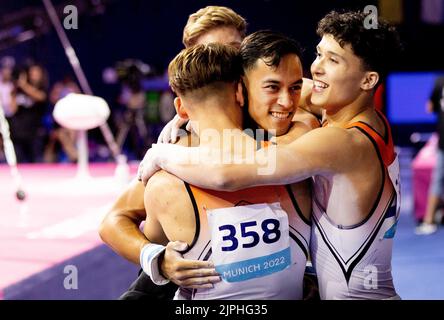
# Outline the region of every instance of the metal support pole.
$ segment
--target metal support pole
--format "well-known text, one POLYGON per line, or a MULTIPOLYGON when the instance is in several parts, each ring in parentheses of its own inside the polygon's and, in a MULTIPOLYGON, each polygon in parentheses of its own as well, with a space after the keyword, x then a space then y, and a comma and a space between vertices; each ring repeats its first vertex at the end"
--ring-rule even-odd
POLYGON ((26 195, 22 188, 22 179, 17 167, 17 163, 15 151, 13 143, 11 140, 10 135, 9 125, 4 114, 3 107, 0 100, 0 133, 3 138, 3 143, 4 151, 7 163, 9 166, 13 180, 15 184, 16 190, 16 198, 21 201, 25 199, 26 195))
MULTIPOLYGON (((86 77, 81 67, 80 63, 72 46, 63 28, 61 23, 58 18, 57 14, 51 0, 42 0, 43 2, 49 17, 55 29, 65 51, 65 53, 75 73, 83 92, 89 95, 93 95, 93 94, 86 77)), ((106 122, 100 126, 101 131, 106 141, 108 146, 111 151, 116 162, 117 162, 121 155, 121 151, 117 144, 107 123, 106 122)), ((86 133, 79 133, 79 137, 81 136, 83 137, 86 133)))

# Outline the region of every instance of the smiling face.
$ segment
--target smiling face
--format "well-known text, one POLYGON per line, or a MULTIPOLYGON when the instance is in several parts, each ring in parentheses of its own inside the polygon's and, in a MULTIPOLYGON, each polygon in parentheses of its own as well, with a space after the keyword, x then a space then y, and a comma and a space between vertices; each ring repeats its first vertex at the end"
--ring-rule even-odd
POLYGON ((195 44, 221 43, 222 44, 234 46, 235 48, 239 49, 240 45, 242 41, 242 37, 238 30, 234 27, 230 26, 219 26, 221 27, 216 27, 204 33, 199 37, 196 40, 195 44))
POLYGON ((277 136, 287 133, 290 127, 293 116, 300 98, 302 82, 302 65, 298 56, 294 54, 287 54, 281 59, 277 68, 266 64, 263 59, 258 59, 253 67, 247 70, 244 77, 244 81, 248 94, 248 110, 251 117, 262 129, 268 130, 275 129, 277 136))
POLYGON ((315 105, 323 107, 329 112, 334 112, 350 104, 357 99, 362 92, 361 84, 362 85, 367 73, 364 69, 361 59, 354 54, 351 48, 348 44, 343 47, 336 41, 332 35, 325 34, 322 38, 317 47, 317 57, 311 66, 311 70, 313 78, 313 85, 311 101, 315 105))

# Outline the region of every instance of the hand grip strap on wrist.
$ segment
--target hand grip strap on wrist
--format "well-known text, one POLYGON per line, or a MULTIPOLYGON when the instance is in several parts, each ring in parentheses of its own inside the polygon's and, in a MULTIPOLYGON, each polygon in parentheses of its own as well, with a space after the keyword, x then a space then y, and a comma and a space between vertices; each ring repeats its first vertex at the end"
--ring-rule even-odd
POLYGON ((143 270, 146 274, 150 276, 151 280, 157 285, 163 285, 168 284, 169 280, 163 277, 160 272, 158 263, 158 259, 160 255, 164 253, 166 247, 161 245, 155 244, 146 244, 142 249, 140 256, 140 263, 143 270))

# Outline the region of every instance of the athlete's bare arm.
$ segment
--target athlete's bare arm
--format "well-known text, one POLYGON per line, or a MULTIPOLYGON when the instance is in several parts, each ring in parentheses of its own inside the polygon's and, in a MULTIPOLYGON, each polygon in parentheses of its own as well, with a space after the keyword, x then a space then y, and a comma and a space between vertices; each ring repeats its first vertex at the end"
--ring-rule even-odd
POLYGON ((313 81, 312 79, 304 78, 303 79, 303 83, 301 91, 301 96, 298 104, 298 108, 304 110, 318 118, 322 118, 324 111, 324 109, 319 106, 313 104, 311 100, 312 95, 313 81))
POLYGON ((311 115, 306 115, 306 121, 294 121, 289 131, 284 135, 279 136, 274 139, 278 145, 284 144, 288 144, 295 140, 306 133, 314 129, 319 127, 319 122, 311 115))
POLYGON ((314 128, 319 127, 319 124, 322 119, 323 113, 323 109, 320 107, 312 104, 311 99, 313 83, 313 80, 307 78, 303 78, 303 83, 301 91, 301 97, 300 97, 297 110, 293 118, 294 121, 301 121, 314 128))
POLYGON ((152 165, 152 172, 145 171, 144 181, 157 169, 156 165, 194 185, 211 189, 233 191, 252 186, 278 184, 287 184, 297 182, 318 174, 332 174, 353 170, 359 163, 365 152, 359 152, 363 149, 354 139, 353 135, 347 130, 340 128, 330 127, 313 130, 287 145, 272 146, 255 152, 253 157, 239 159, 243 163, 222 164, 219 158, 212 160, 198 155, 206 153, 202 148, 181 148, 177 146, 161 144, 152 149, 147 158, 152 165), (259 169, 265 169, 264 162, 273 169, 266 174, 258 175, 259 169), (194 162, 186 161, 193 158, 194 162))
MULTIPOLYGON (((116 253, 134 263, 140 264, 140 253, 142 248, 149 242, 139 228, 140 224, 146 219, 146 213, 144 203, 144 195, 145 185, 135 179, 116 200, 102 222, 99 229, 99 233, 103 241, 111 247, 116 253)), ((190 143, 188 137, 182 137, 176 144, 186 146, 190 143)))
POLYGON ((122 194, 118 198, 114 203, 112 207, 100 225, 99 233, 103 241, 107 244, 117 253, 130 261, 139 265, 140 250, 149 242, 139 228, 140 223, 145 220, 146 216, 143 198, 145 187, 141 182, 134 179, 122 194))

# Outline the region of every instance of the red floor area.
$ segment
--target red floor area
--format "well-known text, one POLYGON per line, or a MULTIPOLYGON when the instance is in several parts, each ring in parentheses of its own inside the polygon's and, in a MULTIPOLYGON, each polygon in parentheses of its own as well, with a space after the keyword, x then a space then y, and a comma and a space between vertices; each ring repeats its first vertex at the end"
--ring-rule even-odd
MULTIPOLYGON (((65 260, 92 248, 102 243, 98 235, 97 230, 99 224, 110 205, 125 184, 114 178, 115 163, 105 164, 91 164, 89 168, 92 179, 81 180, 75 179, 77 169, 75 165, 23 165, 19 166, 27 196, 26 201, 20 203, 15 197, 15 187, 8 166, 0 164, 0 299, 2 289, 65 260)), ((135 177, 136 167, 134 164, 131 168, 131 175, 135 177)))

